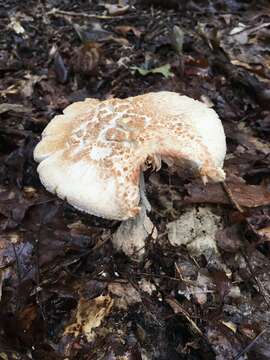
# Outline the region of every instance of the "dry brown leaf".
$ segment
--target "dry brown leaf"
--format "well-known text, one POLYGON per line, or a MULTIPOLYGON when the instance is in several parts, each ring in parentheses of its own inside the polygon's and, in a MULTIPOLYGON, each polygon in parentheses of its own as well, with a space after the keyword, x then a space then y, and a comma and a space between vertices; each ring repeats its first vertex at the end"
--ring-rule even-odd
MULTIPOLYGON (((228 182, 227 184, 232 193, 234 199, 240 206, 245 207, 251 208, 268 205, 270 204, 270 191, 264 187, 259 185, 250 185, 242 183, 236 183, 228 182)), ((208 184, 205 186, 202 184, 194 184, 194 183, 186 186, 189 195, 184 198, 187 203, 205 203, 226 204, 230 204, 230 200, 220 184, 208 184)))
POLYGON ((116 26, 114 29, 115 31, 120 33, 124 35, 125 35, 130 32, 132 32, 136 37, 140 38, 140 37, 142 33, 141 31, 134 27, 132 26, 125 25, 121 26, 116 26))

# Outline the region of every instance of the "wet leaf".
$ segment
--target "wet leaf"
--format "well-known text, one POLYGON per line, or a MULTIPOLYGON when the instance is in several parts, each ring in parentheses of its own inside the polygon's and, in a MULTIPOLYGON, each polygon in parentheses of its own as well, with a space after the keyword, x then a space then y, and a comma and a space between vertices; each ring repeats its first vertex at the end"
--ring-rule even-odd
MULTIPOLYGON (((262 186, 258 185, 249 185, 242 183, 236 183, 228 182, 228 185, 236 202, 241 206, 250 208, 268 205, 270 204, 270 191, 266 188, 262 186)), ((184 198, 187 203, 209 203, 226 204, 230 204, 230 200, 222 188, 219 184, 208 184, 205 186, 197 184, 194 184, 186 186, 189 195, 184 198)))
POLYGON ((90 43, 88 42, 83 45, 77 49, 76 49, 73 61, 74 66, 73 64, 74 69, 78 72, 86 75, 93 74, 100 62, 102 53, 101 46, 97 43, 90 43))
POLYGON ((232 253, 237 251, 241 248, 242 244, 241 239, 241 233, 240 226, 238 225, 234 225, 225 228, 216 232, 216 238, 218 247, 228 252, 232 252, 232 253))
POLYGON ((121 309, 127 310, 129 306, 134 305, 141 302, 142 301, 140 295, 136 289, 129 284, 123 284, 115 282, 116 283, 113 283, 109 284, 108 289, 113 296, 115 306, 121 309))
POLYGON ((60 53, 57 52, 55 55, 54 60, 54 67, 56 78, 58 82, 63 84, 67 82, 68 78, 68 71, 63 59, 60 53))
POLYGON ((0 104, 0 114, 2 114, 6 112, 12 111, 20 113, 24 113, 31 112, 31 109, 28 108, 20 104, 5 103, 1 103, 3 104, 0 104))
POLYGON ((15 31, 15 33, 21 35, 19 34, 24 34, 25 32, 25 30, 21 24, 19 20, 14 17, 11 17, 9 27, 15 31))
POLYGON ((114 29, 114 31, 121 33, 124 35, 125 35, 131 32, 132 33, 137 37, 140 38, 142 34, 142 32, 138 29, 132 26, 124 25, 122 26, 116 26, 114 29))
POLYGON ((155 68, 151 69, 146 69, 142 67, 132 66, 131 69, 135 71, 138 71, 140 75, 145 76, 149 75, 150 74, 160 74, 164 76, 166 78, 173 77, 174 75, 171 71, 171 66, 168 64, 155 68))

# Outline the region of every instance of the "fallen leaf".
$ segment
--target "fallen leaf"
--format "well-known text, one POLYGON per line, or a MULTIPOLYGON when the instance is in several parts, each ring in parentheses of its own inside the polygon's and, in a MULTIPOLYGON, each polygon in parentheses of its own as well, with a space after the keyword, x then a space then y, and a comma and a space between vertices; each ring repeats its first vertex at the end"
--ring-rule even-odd
POLYGON ((237 328, 236 324, 233 323, 229 321, 220 320, 220 322, 228 328, 235 333, 236 333, 237 329, 237 328))
POLYGON ((269 241, 270 241, 270 226, 260 229, 257 231, 259 235, 260 235, 264 237, 269 241))
POLYGON ((104 30, 100 24, 99 23, 95 23, 90 27, 81 26, 77 24, 74 24, 73 26, 79 38, 83 44, 95 44, 108 42, 112 41, 121 44, 119 45, 127 46, 129 45, 129 41, 125 38, 113 36, 115 35, 110 31, 104 30))
POLYGON ((215 359, 222 360, 222 359, 231 360, 236 359, 240 360, 244 360, 244 357, 237 357, 241 350, 241 344, 240 342, 232 331, 230 327, 228 327, 226 323, 225 325, 221 323, 217 326, 209 326, 206 333, 207 338, 210 343, 213 350, 216 356, 215 359))
POLYGON ((34 75, 30 73, 28 73, 24 76, 24 80, 22 80, 20 88, 20 92, 24 97, 29 98, 33 95, 34 90, 34 86, 42 80, 47 78, 46 77, 45 75, 37 76, 39 75, 34 75))
POLYGON ((19 104, 6 103, 2 103, 1 105, 0 103, 0 114, 7 112, 12 111, 20 113, 24 113, 31 112, 31 109, 28 108, 23 105, 19 104))
POLYGON ((239 250, 241 246, 241 235, 240 228, 238 224, 236 224, 221 230, 218 230, 216 234, 216 238, 218 247, 228 252, 233 253, 239 250))
POLYGON ((141 302, 142 301, 139 293, 132 285, 128 283, 123 283, 116 282, 109 284, 108 289, 109 290, 111 294, 115 295, 114 302, 115 306, 121 309, 127 310, 129 306, 134 305, 141 302))
POLYGON ((63 59, 60 53, 56 52, 54 59, 54 69, 57 81, 62 84, 66 83, 68 78, 68 71, 63 59))
MULTIPOLYGON (((270 204, 270 191, 264 187, 260 185, 250 185, 243 183, 238 183, 228 182, 227 184, 231 192, 234 199, 240 206, 245 207, 252 208, 261 206, 265 206, 270 204)), ((188 184, 186 187, 188 194, 185 198, 186 203, 206 203, 227 204, 231 204, 230 200, 220 184, 208 184, 205 186, 201 184, 194 184, 188 184)))
POLYGON ((13 29, 16 34, 20 35, 25 33, 25 30, 21 24, 19 20, 14 17, 11 17, 11 21, 9 25, 9 28, 13 29))
POLYGON ((23 327, 24 331, 28 331, 31 327, 33 322, 37 319, 38 315, 38 309, 37 305, 31 304, 24 308, 19 314, 18 318, 20 322, 22 327, 23 327))
POLYGON ((110 15, 114 16, 118 15, 122 15, 126 13, 129 9, 130 7, 129 5, 111 4, 104 4, 104 6, 110 15))
POLYGON ((214 283, 215 283, 217 292, 223 302, 224 297, 228 294, 231 286, 231 283, 227 275, 224 270, 212 270, 210 273, 210 275, 214 283))
POLYGON ((0 354, 0 358, 3 360, 9 360, 9 359, 6 353, 2 352, 0 354))
POLYGON ((132 26, 124 25, 122 26, 117 26, 113 29, 117 32, 124 34, 124 35, 130 32, 132 32, 136 37, 140 38, 140 37, 142 33, 141 31, 134 27, 132 26))
POLYGON ((86 74, 84 75, 91 74, 96 70, 101 58, 101 46, 99 43, 95 43, 87 42, 75 50, 75 54, 73 62, 73 66, 75 70, 79 73, 86 74))
POLYGON ((145 76, 149 75, 150 74, 160 74, 167 78, 174 76, 175 75, 171 72, 171 68, 170 64, 165 64, 165 65, 155 68, 150 69, 146 69, 142 67, 132 66, 131 69, 135 71, 138 71, 140 75, 145 76))
POLYGON ((108 295, 104 296, 102 295, 90 300, 82 298, 79 300, 76 311, 76 322, 70 325, 65 329, 64 334, 67 335, 72 335, 76 337, 83 333, 86 337, 89 342, 94 340, 95 336, 94 329, 100 326, 104 318, 109 315, 112 308, 113 303, 113 299, 108 295))

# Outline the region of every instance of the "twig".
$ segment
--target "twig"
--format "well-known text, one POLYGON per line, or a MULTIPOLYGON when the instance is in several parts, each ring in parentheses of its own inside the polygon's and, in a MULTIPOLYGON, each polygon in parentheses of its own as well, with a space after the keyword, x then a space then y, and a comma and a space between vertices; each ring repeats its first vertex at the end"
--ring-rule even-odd
POLYGON ((194 286, 196 284, 195 281, 182 279, 181 278, 173 277, 166 275, 162 275, 154 274, 143 272, 135 272, 134 275, 141 276, 145 276, 149 277, 153 279, 155 278, 171 280, 179 282, 181 282, 181 281, 187 284, 193 285, 194 286))
POLYGON ((55 15, 75 17, 82 17, 90 19, 96 18, 97 19, 107 19, 120 18, 123 16, 109 16, 105 15, 89 14, 78 12, 66 11, 55 8, 53 8, 53 9, 46 13, 46 15, 55 15))
POLYGON ((255 26, 251 26, 251 27, 244 28, 234 33, 227 34, 230 36, 234 36, 244 32, 248 32, 246 33, 250 34, 256 31, 266 27, 270 26, 270 22, 266 23, 263 23, 259 25, 255 26))
POLYGON ((238 203, 235 199, 233 195, 231 190, 225 181, 223 181, 222 184, 223 188, 227 195, 229 199, 236 209, 241 213, 245 212, 244 211, 243 209, 238 203))
POLYGON ((266 329, 262 330, 251 342, 251 343, 246 346, 241 352, 236 355, 237 356, 233 358, 233 360, 237 360, 241 358, 240 357, 249 351, 261 336, 265 333, 266 329))
POLYGON ((269 295, 270 294, 266 291, 261 283, 261 282, 256 276, 254 273, 254 272, 248 258, 244 252, 242 250, 241 253, 246 263, 248 268, 251 275, 255 281, 264 300, 268 307, 269 308, 270 308, 269 295))

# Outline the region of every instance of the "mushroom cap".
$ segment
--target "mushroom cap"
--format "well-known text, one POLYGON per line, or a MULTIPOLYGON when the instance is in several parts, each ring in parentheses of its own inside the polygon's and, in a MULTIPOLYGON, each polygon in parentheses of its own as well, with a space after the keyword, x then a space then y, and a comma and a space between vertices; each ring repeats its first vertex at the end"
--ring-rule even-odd
POLYGON ((226 151, 226 145, 224 131, 220 120, 215 111, 207 107, 204 103, 176 93, 164 91, 142 95, 125 99, 110 99, 103 101, 89 98, 82 102, 76 102, 66 108, 62 115, 55 116, 43 131, 42 138, 34 150, 34 159, 39 162, 38 171, 42 183, 48 191, 55 193, 79 210, 108 219, 125 220, 138 215, 140 196, 139 187, 140 173, 151 163, 153 167, 160 168, 161 160, 178 167, 189 168, 205 180, 222 181, 225 177, 222 167, 226 151))

